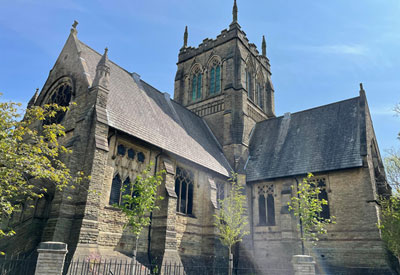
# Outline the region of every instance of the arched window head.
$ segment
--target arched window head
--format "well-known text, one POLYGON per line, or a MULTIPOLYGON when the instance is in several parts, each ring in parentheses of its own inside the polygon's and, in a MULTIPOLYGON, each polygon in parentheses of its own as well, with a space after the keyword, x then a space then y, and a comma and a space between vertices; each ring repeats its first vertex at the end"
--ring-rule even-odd
MULTIPOLYGON (((54 83, 45 101, 44 100, 45 104, 56 104, 59 106, 66 107, 70 104, 72 97, 72 82, 70 78, 66 77, 60 79, 55 83, 54 83)), ((45 124, 50 124, 57 123, 57 124, 61 122, 65 116, 66 112, 62 111, 58 111, 54 117, 46 119, 45 124)))
POLYGON ((189 171, 179 167, 176 168, 175 185, 175 191, 178 197, 176 210, 180 213, 190 215, 192 214, 193 204, 193 174, 189 171))
POLYGON ((113 179, 111 189, 109 203, 109 205, 116 205, 114 204, 121 205, 123 202, 123 196, 128 195, 132 196, 135 193, 133 189, 134 189, 130 179, 129 177, 127 178, 122 182, 121 178, 120 178, 119 174, 116 174, 113 179))
POLYGON ((202 95, 202 73, 201 69, 199 65, 197 65, 192 71, 191 79, 192 91, 192 101, 195 101, 201 99, 202 95))
POLYGON ((275 220, 274 189, 274 185, 270 184, 269 185, 265 185, 261 186, 258 187, 258 195, 259 217, 259 225, 262 226, 273 226, 276 224, 275 220))
POLYGON ((248 94, 248 98, 254 101, 253 85, 253 81, 252 72, 250 70, 246 70, 246 89, 248 94))
POLYGON ((209 64, 209 94, 212 95, 217 94, 221 92, 221 65, 220 58, 216 57, 214 57, 209 64))

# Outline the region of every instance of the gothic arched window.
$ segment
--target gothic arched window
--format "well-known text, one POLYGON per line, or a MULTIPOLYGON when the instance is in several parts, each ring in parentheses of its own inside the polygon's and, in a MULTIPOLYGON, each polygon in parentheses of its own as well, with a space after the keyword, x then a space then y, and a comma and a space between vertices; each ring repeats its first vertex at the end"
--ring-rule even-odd
POLYGON ((175 185, 175 191, 178 197, 176 211, 180 213, 191 215, 193 206, 193 175, 191 172, 179 167, 176 168, 175 185))
MULTIPOLYGON (((320 188, 320 192, 318 195, 318 199, 321 200, 326 200, 328 203, 328 195, 326 186, 325 179, 321 178, 323 179, 317 179, 318 187, 320 188)), ((330 215, 329 204, 325 204, 323 205, 322 206, 322 210, 320 214, 320 217, 326 219, 330 219, 330 215)))
POLYGON ((202 96, 202 76, 201 72, 199 72, 192 75, 192 101, 195 101, 201 98, 202 96))
POLYGON ((275 215, 274 194, 274 185, 271 184, 269 185, 258 186, 258 191, 259 221, 259 225, 261 225, 274 226, 276 222, 275 221, 275 215))
POLYGON ((219 65, 215 65, 217 66, 213 66, 210 71, 210 94, 216 94, 220 92, 221 90, 221 66, 219 65))
POLYGON ((252 73, 250 71, 246 71, 246 87, 248 94, 248 98, 252 100, 253 101, 254 101, 253 86, 252 77, 252 73))
POLYGON ((122 181, 118 173, 113 179, 111 189, 109 203, 111 205, 117 204, 120 205, 123 201, 123 196, 126 195, 131 195, 132 193, 131 182, 129 177, 125 179, 125 180, 122 184, 122 181))
MULTIPOLYGON (((65 107, 69 106, 70 102, 72 98, 72 85, 71 80, 67 78, 62 78, 64 79, 59 80, 55 87, 52 90, 49 97, 47 98, 46 103, 47 104, 57 104, 58 106, 65 107)), ((65 111, 58 111, 54 117, 46 119, 45 124, 51 124, 56 123, 56 124, 60 123, 63 119, 66 113, 65 111)))

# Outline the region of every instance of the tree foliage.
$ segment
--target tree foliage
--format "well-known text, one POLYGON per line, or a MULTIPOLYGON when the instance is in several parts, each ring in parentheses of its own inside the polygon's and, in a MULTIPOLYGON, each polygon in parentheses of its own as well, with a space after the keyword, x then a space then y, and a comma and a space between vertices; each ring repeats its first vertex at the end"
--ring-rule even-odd
POLYGON ((131 182, 128 187, 131 191, 127 193, 125 189, 121 191, 126 194, 122 196, 122 203, 119 205, 114 205, 122 210, 122 211, 126 216, 128 220, 126 225, 133 234, 137 240, 144 226, 148 226, 150 221, 149 213, 157 209, 156 202, 163 199, 161 196, 157 196, 157 188, 161 185, 163 177, 164 171, 160 171, 153 175, 151 173, 152 162, 141 173, 134 182, 131 182))
POLYGON ((388 248, 396 257, 400 259, 400 194, 397 192, 396 194, 386 199, 381 199, 380 201, 381 215, 380 219, 379 228, 381 231, 381 235, 388 248))
POLYGON ((292 189, 296 189, 296 196, 293 196, 288 204, 289 206, 289 210, 293 211, 294 215, 299 218, 300 222, 298 225, 299 229, 302 230, 302 241, 308 244, 309 243, 315 245, 321 235, 327 234, 327 225, 335 222, 335 217, 331 217, 331 219, 326 219, 320 216, 324 205, 328 205, 328 202, 324 199, 318 198, 321 191, 316 182, 310 181, 313 176, 310 172, 297 187, 292 186, 292 189))
POLYGON ((61 155, 72 152, 59 143, 59 138, 65 135, 64 128, 62 125, 53 123, 42 123, 53 118, 60 112, 66 112, 69 107, 64 107, 53 104, 44 105, 43 107, 35 106, 26 110, 24 116, 21 115, 24 111, 19 103, 9 102, 0 102, 0 222, 4 225, 0 230, 0 237, 8 236, 16 233, 10 228, 4 228, 5 222, 10 219, 13 214, 21 210, 21 206, 43 196, 47 191, 48 185, 53 185, 56 189, 61 190, 69 184, 73 189, 75 183, 82 179, 80 172, 79 176, 71 175, 70 171, 60 159, 61 155))
POLYGON ((400 189, 400 152, 393 149, 388 151, 388 155, 384 160, 385 169, 388 182, 392 187, 394 192, 398 192, 400 189))
MULTIPOLYGON (((389 250, 400 260, 400 151, 392 150, 388 151, 388 156, 384 160, 385 168, 388 182, 392 187, 392 195, 389 197, 381 197, 379 201, 381 210, 380 221, 378 226, 381 231, 381 235, 389 250)), ((394 110, 400 116, 400 104, 397 104, 394 110)), ((400 133, 399 138, 400 140, 400 133)))
POLYGON ((215 219, 215 223, 214 224, 217 228, 219 232, 219 236, 222 244, 228 247, 230 253, 232 250, 232 246, 237 243, 242 241, 243 237, 250 233, 245 230, 245 226, 248 224, 247 219, 247 215, 245 206, 246 204, 246 197, 243 193, 243 186, 239 185, 237 181, 237 174, 233 173, 232 177, 228 180, 231 184, 231 188, 229 193, 227 197, 219 201, 220 209, 218 213, 214 215, 215 219))

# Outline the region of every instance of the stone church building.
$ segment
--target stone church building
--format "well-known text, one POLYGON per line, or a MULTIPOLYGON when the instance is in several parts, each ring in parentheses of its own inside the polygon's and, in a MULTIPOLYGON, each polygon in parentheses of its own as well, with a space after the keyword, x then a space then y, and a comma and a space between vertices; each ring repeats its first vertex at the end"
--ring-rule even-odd
POLYGON ((287 204, 295 192, 291 189, 311 171, 315 176, 313 180, 322 188, 321 196, 330 202, 321 213, 324 217, 336 216, 336 224, 329 225, 328 233, 312 251, 320 272, 339 269, 346 274, 390 274, 390 262, 376 225, 379 219, 378 196, 390 193, 375 136, 365 93, 362 86, 357 97, 307 110, 276 116, 273 88, 270 63, 267 56, 265 38, 260 53, 255 44, 249 42, 237 19, 237 7, 235 1, 232 23, 214 39, 206 39, 197 47, 188 47, 186 28, 183 47, 179 50, 173 100, 140 78, 139 74, 130 72, 108 59, 107 48, 102 55, 78 39, 76 22, 43 88, 33 96, 29 104, 38 106, 51 102, 70 107, 69 111, 59 115, 56 120, 65 126, 66 135, 61 141, 74 152, 64 160, 73 173, 81 171, 92 177, 77 190, 51 191, 31 209, 27 209, 12 221, 17 232, 15 237, 2 241, 0 248, 13 253, 24 253, 35 250, 39 243, 45 241, 57 241, 68 243, 68 259, 99 255, 106 258, 130 256, 135 244, 134 238, 124 226, 125 220, 121 212, 111 205, 121 202, 121 187, 133 180, 151 162, 153 172, 166 170, 159 193, 165 198, 160 203, 160 209, 151 213, 151 225, 145 228, 139 240, 139 258, 149 262, 171 262, 212 266, 224 264, 227 251, 219 242, 213 215, 219 211, 218 199, 225 197, 229 190, 228 178, 233 170, 239 174, 238 179, 245 187, 248 200, 249 234, 235 251, 238 266, 250 265, 261 270, 287 270, 283 274, 291 274, 291 256, 302 252, 297 226, 298 220, 289 212, 287 204), (361 270, 375 270, 375 273, 355 273, 361 270))

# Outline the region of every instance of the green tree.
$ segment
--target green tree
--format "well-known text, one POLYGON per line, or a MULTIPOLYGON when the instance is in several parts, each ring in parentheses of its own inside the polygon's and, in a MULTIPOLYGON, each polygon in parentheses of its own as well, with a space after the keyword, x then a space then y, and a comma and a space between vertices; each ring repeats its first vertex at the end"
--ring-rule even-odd
MULTIPOLYGON (((387 247, 398 259, 400 262, 400 152, 393 149, 388 152, 388 156, 384 160, 386 174, 388 182, 392 188, 392 195, 389 197, 381 197, 379 201, 380 205, 380 220, 378 226, 381 232, 381 235, 387 247)), ((400 103, 393 110, 400 116, 400 103)), ((398 138, 400 139, 400 133, 398 138)))
POLYGON ((247 223, 246 203, 246 197, 243 193, 243 187, 237 182, 237 173, 232 173, 232 177, 228 180, 231 184, 231 188, 229 194, 225 199, 219 200, 220 208, 217 214, 214 215, 215 219, 214 224, 218 230, 220 239, 223 245, 228 247, 229 257, 229 274, 232 274, 233 265, 232 258, 232 247, 237 243, 242 241, 243 237, 250 233, 244 230, 248 222, 247 223))
POLYGON ((304 247, 309 244, 314 245, 318 242, 321 235, 327 234, 327 224, 335 223, 334 218, 328 219, 321 217, 321 213, 324 205, 329 203, 324 199, 320 199, 319 195, 321 191, 316 182, 311 181, 313 176, 310 172, 305 179, 300 183, 299 182, 296 189, 293 185, 292 188, 296 190, 296 196, 293 196, 288 204, 289 210, 293 211, 294 215, 299 218, 299 222, 298 227, 301 232, 302 248, 302 253, 305 254, 304 247))
POLYGON ((399 192, 397 192, 389 198, 381 199, 380 202, 380 210, 381 208, 380 222, 378 226, 381 231, 381 235, 388 248, 398 259, 400 262, 400 196, 399 192))
POLYGON ((78 176, 71 175, 70 171, 60 159, 60 155, 72 153, 59 143, 59 138, 65 135, 64 128, 62 125, 53 123, 42 123, 45 121, 49 122, 60 112, 66 112, 69 107, 64 107, 53 104, 44 105, 43 107, 35 106, 26 110, 23 110, 20 103, 8 102, 0 102, 0 223, 2 226, 0 229, 0 239, 15 234, 12 228, 8 227, 6 223, 14 213, 20 211, 22 204, 31 204, 35 199, 40 198, 47 192, 48 185, 54 185, 56 189, 61 190, 68 185, 73 189, 75 184, 82 179, 80 172, 78 176))
POLYGON ((136 179, 135 181, 129 184, 129 192, 123 189, 122 191, 125 195, 122 196, 122 203, 119 205, 115 204, 114 206, 120 208, 127 218, 127 222, 125 226, 132 232, 136 239, 135 246, 133 253, 133 262, 136 262, 136 256, 138 243, 138 239, 143 228, 149 225, 150 221, 149 213, 159 208, 156 204, 157 201, 163 199, 163 197, 157 195, 157 188, 161 185, 163 177, 161 176, 165 173, 163 170, 158 172, 152 176, 151 169, 154 163, 150 163, 141 173, 136 179))

